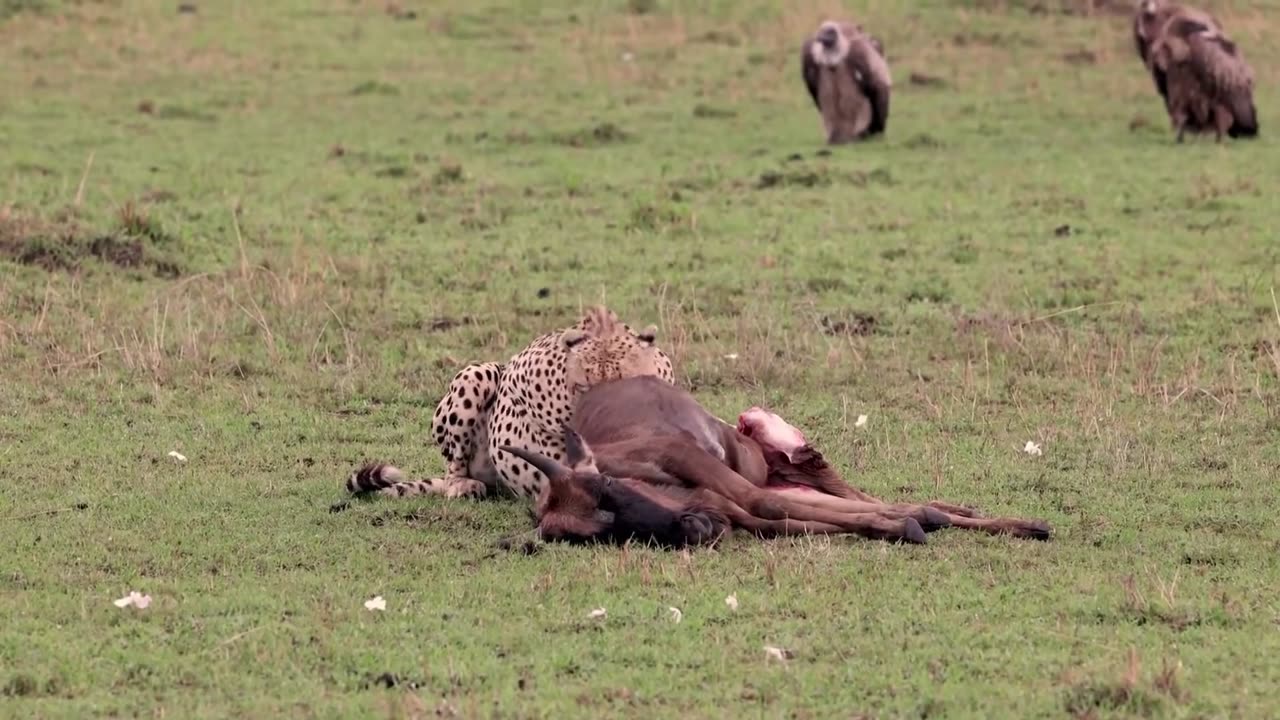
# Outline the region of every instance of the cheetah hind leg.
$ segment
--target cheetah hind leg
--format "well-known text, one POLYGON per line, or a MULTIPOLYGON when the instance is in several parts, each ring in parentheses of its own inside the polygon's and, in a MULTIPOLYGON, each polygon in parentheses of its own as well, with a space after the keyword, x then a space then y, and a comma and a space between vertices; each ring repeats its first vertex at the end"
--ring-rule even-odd
POLYGON ((437 407, 432 420, 432 434, 448 467, 444 478, 428 481, 434 490, 448 498, 481 499, 490 494, 496 482, 496 475, 487 449, 489 415, 496 400, 500 381, 504 366, 500 363, 489 362, 469 365, 457 373, 437 407))

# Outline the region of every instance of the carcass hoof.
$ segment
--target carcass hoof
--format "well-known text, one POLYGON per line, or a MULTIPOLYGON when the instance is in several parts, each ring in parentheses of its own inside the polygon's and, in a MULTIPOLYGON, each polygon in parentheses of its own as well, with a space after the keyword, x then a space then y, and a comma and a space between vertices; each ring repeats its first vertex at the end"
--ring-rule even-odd
POLYGON ((682 531, 682 546, 698 546, 707 544, 714 540, 718 534, 714 525, 703 513, 685 513, 679 520, 682 531))
POLYGON ((1052 539, 1052 528, 1047 522, 1041 521, 1030 521, 1019 524, 1021 525, 1017 528, 1016 536, 1021 538, 1045 541, 1052 539))
POLYGON ((919 521, 922 528, 926 533, 949 527, 952 524, 947 514, 939 510, 929 507, 923 507, 923 518, 919 521))
POLYGON ((920 524, 914 518, 906 518, 903 522, 903 529, 901 542, 917 544, 923 544, 927 543, 927 538, 925 533, 920 524))

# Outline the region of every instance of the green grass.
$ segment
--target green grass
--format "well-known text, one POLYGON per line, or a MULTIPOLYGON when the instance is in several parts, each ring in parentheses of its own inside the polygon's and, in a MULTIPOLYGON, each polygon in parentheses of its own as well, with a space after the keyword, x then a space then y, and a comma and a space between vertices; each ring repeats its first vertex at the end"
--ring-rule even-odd
POLYGON ((1280 466, 1280 321, 1277 317, 1277 148, 1275 8, 1212 5, 1256 68, 1262 135, 1255 143, 1176 145, 1120 14, 1026 11, 1023 3, 861 2, 848 9, 884 39, 897 82, 887 138, 828 154, 798 71, 799 40, 824 16, 819 3, 752 0, 617 2, 197 2, 189 14, 170 1, 9 3, 0 1, 0 258, 0 618, 0 714, 12 717, 156 716, 849 717, 1270 717, 1280 688, 1274 476, 1280 466), (846 538, 763 542, 736 536, 713 552, 548 548, 527 557, 496 545, 530 526, 517 503, 359 502, 332 514, 345 474, 364 459, 383 458, 422 474, 443 470, 426 431, 445 383, 464 362, 503 358, 601 300, 634 324, 656 323, 683 382, 723 418, 764 403, 797 425, 857 484, 889 498, 942 498, 1052 522, 1057 538, 1041 545, 946 531, 911 549, 846 538), (153 596, 141 613, 111 605, 131 589, 153 596), (791 661, 767 660, 764 645, 792 650, 791 661), (381 594, 386 613, 366 612, 362 601, 381 594))

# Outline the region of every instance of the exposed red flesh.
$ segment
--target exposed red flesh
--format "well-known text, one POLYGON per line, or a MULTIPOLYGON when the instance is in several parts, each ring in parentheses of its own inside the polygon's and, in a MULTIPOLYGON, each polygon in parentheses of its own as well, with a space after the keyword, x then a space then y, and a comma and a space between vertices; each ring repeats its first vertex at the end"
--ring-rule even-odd
POLYGON ((830 467, 818 450, 809 444, 803 433, 776 414, 755 406, 739 415, 737 428, 740 433, 750 438, 760 446, 768 471, 764 489, 785 492, 816 492, 826 494, 836 494, 823 483, 842 482, 830 467))

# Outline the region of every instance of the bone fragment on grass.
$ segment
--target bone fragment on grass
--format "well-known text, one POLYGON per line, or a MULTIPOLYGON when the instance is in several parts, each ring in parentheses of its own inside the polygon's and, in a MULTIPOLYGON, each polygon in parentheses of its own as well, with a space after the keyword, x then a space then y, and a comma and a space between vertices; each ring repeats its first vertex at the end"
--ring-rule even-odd
POLYGON ((188 461, 188 458, 184 455, 175 450, 168 452, 168 456, 175 459, 177 462, 184 463, 188 461))
POLYGON ((602 607, 599 607, 594 609, 588 613, 588 617, 592 619, 604 618, 608 615, 606 609, 602 607))
POLYGON ((782 663, 795 657, 792 651, 782 648, 766 645, 764 648, 767 659, 775 659, 782 663))
POLYGON ((680 609, 673 606, 672 607, 668 607, 668 611, 671 617, 672 622, 679 624, 682 620, 683 615, 680 609))
POLYGON ((117 607, 122 609, 132 606, 140 610, 148 607, 151 602, 151 595, 141 594, 136 591, 130 591, 129 594, 114 601, 113 604, 117 607))
POLYGON ((731 611, 737 611, 739 606, 739 602, 737 598, 735 593, 727 596, 724 601, 725 603, 731 611))
POLYGON ((1040 456, 1043 454, 1041 445, 1032 441, 1028 440, 1023 449, 1024 453, 1033 456, 1040 456))
POLYGON ((386 607, 386 600, 380 595, 365 601, 364 606, 367 610, 374 611, 385 611, 386 607))
POLYGON ((868 416, 864 414, 860 414, 857 418, 854 424, 855 428, 861 428, 866 426, 868 422, 868 416))

